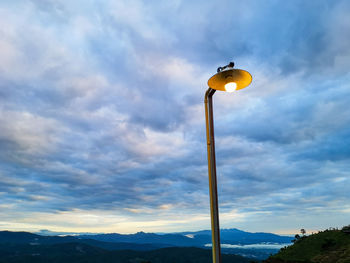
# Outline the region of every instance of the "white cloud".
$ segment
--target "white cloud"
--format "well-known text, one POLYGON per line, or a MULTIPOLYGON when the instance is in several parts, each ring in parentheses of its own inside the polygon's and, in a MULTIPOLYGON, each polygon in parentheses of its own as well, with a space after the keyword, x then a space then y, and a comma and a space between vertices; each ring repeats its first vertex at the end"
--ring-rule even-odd
POLYGON ((3 127, 0 132, 0 139, 11 142, 17 147, 19 147, 18 151, 22 151, 28 154, 47 154, 53 151, 59 142, 60 140, 60 134, 64 129, 57 120, 34 115, 28 112, 0 111, 0 122, 2 123, 3 127))

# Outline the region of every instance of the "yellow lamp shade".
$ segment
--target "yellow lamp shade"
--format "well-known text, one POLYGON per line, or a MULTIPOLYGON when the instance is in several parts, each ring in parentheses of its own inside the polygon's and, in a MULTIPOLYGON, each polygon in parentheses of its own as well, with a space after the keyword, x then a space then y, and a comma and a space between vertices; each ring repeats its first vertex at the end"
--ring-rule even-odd
POLYGON ((211 77, 208 81, 208 86, 213 89, 218 90, 230 92, 232 92, 236 90, 242 89, 248 86, 252 81, 252 77, 250 73, 244 70, 238 69, 231 69, 227 70, 224 70, 218 73, 211 77))

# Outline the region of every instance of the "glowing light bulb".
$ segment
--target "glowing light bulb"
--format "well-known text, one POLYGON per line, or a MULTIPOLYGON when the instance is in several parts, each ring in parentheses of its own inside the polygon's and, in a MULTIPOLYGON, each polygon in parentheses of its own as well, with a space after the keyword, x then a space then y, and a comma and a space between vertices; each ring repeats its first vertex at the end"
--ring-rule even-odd
POLYGON ((234 92, 236 89, 237 88, 237 84, 234 82, 230 82, 226 84, 225 85, 225 90, 228 92, 234 92))

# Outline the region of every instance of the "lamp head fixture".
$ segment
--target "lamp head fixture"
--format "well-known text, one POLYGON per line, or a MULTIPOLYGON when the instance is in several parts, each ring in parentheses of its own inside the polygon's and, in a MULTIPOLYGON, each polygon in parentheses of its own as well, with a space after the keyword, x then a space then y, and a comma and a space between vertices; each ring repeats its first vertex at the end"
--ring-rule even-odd
POLYGON ((248 86, 252 81, 252 77, 250 73, 244 70, 238 69, 234 69, 234 64, 235 63, 231 62, 229 64, 223 67, 219 67, 217 71, 218 71, 218 73, 211 77, 208 81, 208 86, 213 89, 218 90, 229 92, 232 92, 236 90, 242 89, 248 86))

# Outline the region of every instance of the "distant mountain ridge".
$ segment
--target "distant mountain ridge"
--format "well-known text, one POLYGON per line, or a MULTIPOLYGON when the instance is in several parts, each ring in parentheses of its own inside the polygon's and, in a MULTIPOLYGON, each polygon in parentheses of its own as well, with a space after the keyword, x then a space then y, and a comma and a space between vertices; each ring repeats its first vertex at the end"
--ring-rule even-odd
MULTIPOLYGON (((140 232, 133 234, 120 234, 116 233, 100 234, 79 235, 71 236, 47 236, 39 235, 27 232, 18 232, 0 231, 0 243, 4 240, 10 241, 11 240, 16 241, 21 240, 25 243, 32 242, 40 242, 44 244, 52 244, 74 242, 81 240, 88 244, 94 243, 94 244, 105 248, 111 246, 103 243, 125 243, 120 245, 124 248, 128 248, 132 243, 134 247, 148 247, 150 249, 173 246, 182 247, 190 246, 203 247, 207 244, 211 243, 211 230, 203 230, 201 231, 190 232, 168 233, 160 234, 140 232), (105 242, 100 244, 97 242, 105 242)), ((256 233, 247 232, 235 228, 231 229, 221 229, 221 244, 236 244, 245 245, 261 243, 290 243, 293 237, 260 232, 256 233)))
POLYGON ((118 250, 127 249, 141 251, 152 250, 166 247, 170 247, 172 245, 160 244, 146 244, 122 242, 105 242, 97 240, 86 238, 81 238, 74 236, 43 236, 27 232, 18 232, 4 231, 0 231, 0 244, 13 244, 15 245, 28 244, 33 246, 38 245, 52 245, 70 243, 79 243, 89 245, 95 247, 102 248, 108 250, 118 250))
MULTIPOLYGON (((82 235, 66 236, 52 236, 51 234, 46 236, 25 232, 20 232, 0 231, 0 252, 13 249, 19 247, 25 251, 32 251, 36 254, 34 247, 42 249, 46 247, 51 249, 51 246, 66 248, 66 244, 78 244, 77 247, 91 247, 95 250, 88 249, 90 252, 101 249, 104 251, 114 251, 129 250, 142 252, 153 251, 160 249, 174 247, 183 248, 187 247, 189 249, 196 247, 210 252, 211 238, 211 231, 207 230, 202 231, 174 233, 169 234, 165 233, 160 234, 140 232, 126 235, 117 233, 105 234, 82 235)), ((252 258, 260 259, 264 259, 278 251, 278 248, 262 247, 255 248, 254 245, 274 243, 281 244, 281 247, 291 242, 292 237, 279 236, 274 234, 266 233, 251 233, 235 229, 223 229, 221 243, 223 253, 239 255, 252 258)))
MULTIPOLYGON (((243 231, 236 228, 230 229, 221 229, 220 232, 221 243, 236 244, 252 244, 264 242, 275 243, 290 243, 293 237, 289 236, 283 236, 271 233, 259 232, 255 232, 255 233, 243 231)), ((182 232, 178 234, 187 235, 193 235, 194 238, 205 237, 203 236, 209 237, 208 241, 211 243, 211 230, 201 230, 203 231, 191 232, 182 232)))
MULTIPOLYGON (((207 244, 211 243, 211 230, 201 230, 203 231, 171 233, 160 234, 139 232, 135 234, 120 234, 116 233, 91 235, 80 235, 79 238, 87 238, 107 242, 124 242, 150 244, 151 243, 166 244, 174 246, 193 246, 202 247, 207 244)), ((232 244, 239 244, 243 245, 247 244, 266 243, 290 243, 293 237, 287 236, 282 236, 270 233, 265 233, 261 232, 257 233, 246 232, 238 229, 232 228, 234 229, 223 229, 220 231, 221 239, 221 243, 232 244)))

